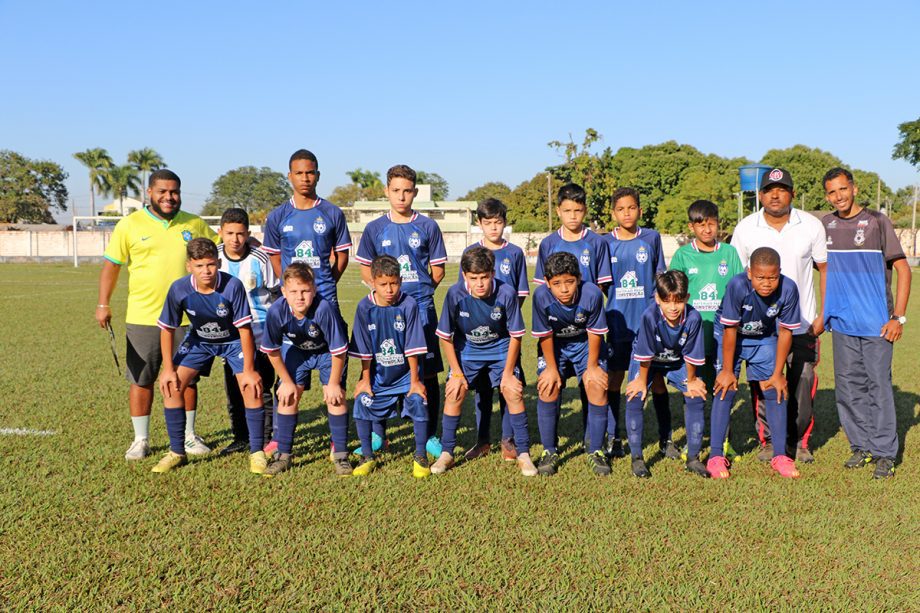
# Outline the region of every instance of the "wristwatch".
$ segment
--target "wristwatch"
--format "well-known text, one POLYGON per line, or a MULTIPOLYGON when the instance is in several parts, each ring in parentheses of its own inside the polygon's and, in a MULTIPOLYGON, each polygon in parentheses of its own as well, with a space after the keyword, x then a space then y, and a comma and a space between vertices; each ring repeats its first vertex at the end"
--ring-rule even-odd
POLYGON ((901 315, 903 316, 892 315, 889 319, 893 321, 895 320, 899 322, 902 326, 906 324, 907 320, 906 316, 901 315))

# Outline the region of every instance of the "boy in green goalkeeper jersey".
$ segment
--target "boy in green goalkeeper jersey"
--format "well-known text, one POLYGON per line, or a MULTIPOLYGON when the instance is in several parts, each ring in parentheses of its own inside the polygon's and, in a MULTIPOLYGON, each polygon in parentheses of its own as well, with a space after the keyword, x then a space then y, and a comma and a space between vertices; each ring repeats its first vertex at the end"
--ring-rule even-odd
MULTIPOLYGON (((688 207, 688 226, 695 238, 677 250, 670 263, 670 269, 685 272, 689 281, 690 304, 702 315, 706 357, 706 364, 698 369, 698 374, 711 392, 715 379, 716 348, 713 334, 714 318, 728 282, 734 276, 745 271, 735 248, 728 244, 719 242, 718 237, 720 228, 718 207, 708 200, 697 200, 688 207)), ((724 451, 727 457, 736 455, 726 438, 724 451)))

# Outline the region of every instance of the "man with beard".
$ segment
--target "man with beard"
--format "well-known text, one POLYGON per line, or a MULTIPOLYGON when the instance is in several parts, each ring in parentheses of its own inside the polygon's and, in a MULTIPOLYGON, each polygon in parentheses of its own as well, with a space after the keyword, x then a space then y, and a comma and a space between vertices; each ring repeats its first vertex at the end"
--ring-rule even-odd
MULTIPOLYGON (((139 460, 150 454, 149 425, 154 388, 162 361, 157 321, 171 284, 186 274, 186 245, 192 239, 202 237, 217 241, 217 236, 201 217, 181 211, 181 180, 174 172, 164 169, 150 174, 147 192, 151 203, 147 206, 118 221, 104 255, 105 260, 100 276, 95 318, 101 328, 109 325, 112 315, 110 299, 122 267, 127 265, 129 273, 128 301, 126 317, 127 354, 126 377, 130 385, 128 405, 136 437, 125 454, 126 460, 139 460)), ((190 455, 203 455, 211 452, 194 430, 197 388, 193 383, 183 392, 186 415, 185 450, 190 455)), ((185 334, 178 334, 174 337, 180 342, 185 334)))

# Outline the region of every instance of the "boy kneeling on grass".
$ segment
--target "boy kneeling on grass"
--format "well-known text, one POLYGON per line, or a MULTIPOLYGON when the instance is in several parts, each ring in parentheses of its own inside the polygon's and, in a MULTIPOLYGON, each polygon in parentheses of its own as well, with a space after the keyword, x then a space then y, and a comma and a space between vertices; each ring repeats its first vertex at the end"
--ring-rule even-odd
POLYGON ((313 370, 318 372, 327 408, 329 425, 332 441, 332 460, 336 475, 349 476, 352 470, 347 451, 347 409, 344 398, 344 387, 347 374, 346 367, 347 333, 345 324, 335 304, 318 294, 313 271, 307 263, 293 261, 282 274, 282 298, 274 303, 268 312, 265 332, 260 350, 266 354, 279 378, 277 429, 278 454, 262 475, 270 478, 291 468, 293 443, 299 401, 313 370))
POLYGON ((636 478, 650 478, 651 474, 644 461, 642 439, 644 422, 643 405, 652 380, 650 376, 659 375, 684 394, 685 416, 688 445, 687 471, 709 478, 709 474, 699 457, 704 427, 703 409, 706 396, 705 383, 696 376, 696 370, 706 362, 701 315, 687 303, 689 298, 687 277, 683 272, 671 270, 660 274, 655 279, 655 302, 643 312, 633 348, 626 391, 626 426, 632 460, 631 469, 636 478))
POLYGON ((382 255, 374 258, 369 266, 372 292, 360 301, 356 309, 351 340, 348 352, 350 356, 361 360, 362 370, 354 392, 353 413, 364 457, 351 474, 364 477, 376 468, 377 463, 371 440, 373 424, 397 416, 401 404, 401 415, 413 421, 415 440, 413 477, 425 478, 431 474, 426 450, 428 413, 426 388, 423 382, 422 361, 428 351, 417 302, 410 296, 401 292, 400 264, 392 256, 382 255))
POLYGON ((251 317, 245 287, 237 278, 218 270, 220 265, 217 247, 209 238, 198 238, 188 241, 186 268, 191 274, 174 282, 170 288, 157 325, 161 328, 160 342, 163 358, 163 368, 158 383, 164 399, 164 413, 171 449, 151 471, 164 473, 187 463, 184 441, 186 419, 182 392, 202 369, 209 368, 215 357, 224 358, 236 376, 243 398, 249 434, 250 471, 259 474, 265 470, 268 461, 262 450, 263 442, 264 410, 262 399, 262 381, 255 369, 255 347, 250 325, 251 317), (189 332, 176 353, 172 354, 174 330, 181 325, 184 314, 188 316, 190 323, 189 332))
POLYGON ((441 339, 440 344, 450 366, 450 372, 445 388, 444 415, 442 421, 442 452, 430 470, 436 474, 444 473, 454 465, 454 451, 461 408, 469 388, 477 389, 498 387, 506 401, 512 426, 518 465, 523 476, 536 476, 537 470, 529 456, 529 439, 527 418, 523 401, 523 385, 520 361, 521 341, 525 331, 516 289, 495 279, 495 257, 487 247, 476 246, 465 251, 461 259, 462 280, 450 288, 445 299, 436 333, 441 339))

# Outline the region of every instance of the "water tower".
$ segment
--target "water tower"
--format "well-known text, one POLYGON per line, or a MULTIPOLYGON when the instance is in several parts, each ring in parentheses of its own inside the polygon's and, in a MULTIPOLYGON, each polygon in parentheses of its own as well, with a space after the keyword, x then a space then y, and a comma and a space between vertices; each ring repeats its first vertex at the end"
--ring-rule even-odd
POLYGON ((755 212, 760 210, 759 195, 759 191, 763 176, 774 167, 762 164, 750 164, 739 167, 740 182, 739 205, 738 217, 739 221, 743 216, 743 197, 745 192, 754 192, 756 205, 755 212))

